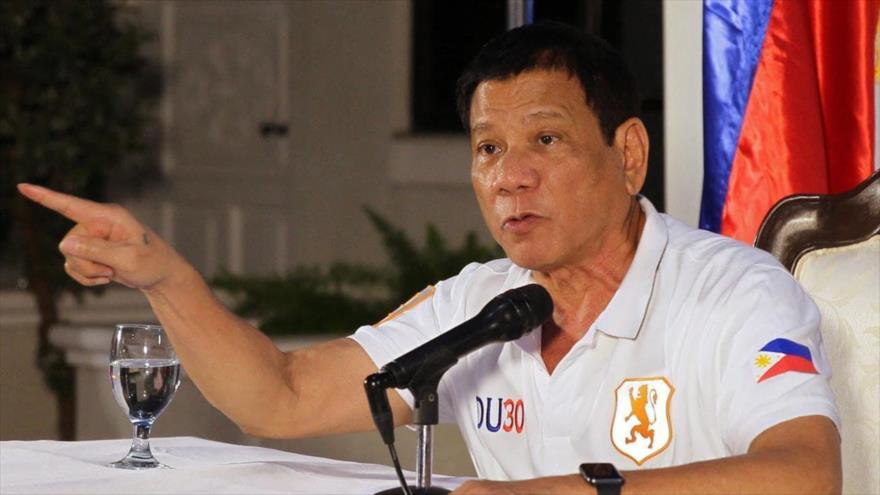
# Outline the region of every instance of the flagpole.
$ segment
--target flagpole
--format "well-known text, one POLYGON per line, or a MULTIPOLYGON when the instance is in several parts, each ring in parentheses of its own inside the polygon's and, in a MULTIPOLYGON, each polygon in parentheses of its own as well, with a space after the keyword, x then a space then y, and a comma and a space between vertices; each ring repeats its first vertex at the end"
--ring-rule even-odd
POLYGON ((508 30, 527 24, 531 24, 533 22, 534 0, 507 0, 507 24, 508 30))

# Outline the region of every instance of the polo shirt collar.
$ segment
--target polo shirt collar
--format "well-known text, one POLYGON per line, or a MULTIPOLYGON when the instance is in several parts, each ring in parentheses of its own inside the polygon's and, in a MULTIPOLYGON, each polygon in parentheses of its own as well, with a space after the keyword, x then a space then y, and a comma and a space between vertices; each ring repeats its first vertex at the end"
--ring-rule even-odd
MULTIPOLYGON (((664 220, 647 198, 640 196, 639 203, 646 216, 645 224, 632 262, 620 286, 611 300, 581 341, 574 346, 588 345, 595 340, 595 329, 609 336, 632 339, 636 338, 646 315, 648 306, 652 297, 659 265, 668 243, 668 231, 664 220)), ((540 360, 541 344, 540 329, 526 334, 515 342, 523 349, 540 360)), ((520 284, 535 283, 530 270, 522 269, 520 284)))
POLYGON ((646 315, 649 303, 653 294, 658 269, 668 241, 668 232, 664 220, 646 197, 640 197, 639 202, 646 216, 645 224, 633 259, 618 289, 607 306, 594 323, 593 328, 609 336, 632 339, 636 338, 646 315))

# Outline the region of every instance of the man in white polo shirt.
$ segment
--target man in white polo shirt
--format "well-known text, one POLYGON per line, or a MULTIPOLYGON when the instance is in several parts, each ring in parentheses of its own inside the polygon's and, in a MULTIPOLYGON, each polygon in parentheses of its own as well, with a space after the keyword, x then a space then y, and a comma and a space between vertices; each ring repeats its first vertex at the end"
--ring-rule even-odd
MULTIPOLYGON (((141 290, 168 333, 187 372, 207 398, 249 434, 278 437, 299 437, 374 429, 361 382, 379 366, 476 314, 490 298, 507 289, 534 282, 546 287, 555 304, 551 320, 516 342, 487 346, 462 359, 440 382, 441 419, 459 424, 483 480, 464 483, 456 493, 795 493, 840 491, 840 455, 836 416, 818 330, 818 312, 807 296, 769 255, 713 234, 694 230, 658 212, 639 194, 647 168, 648 139, 629 72, 618 55, 603 42, 562 24, 542 24, 515 29, 484 46, 459 82, 459 109, 472 143, 472 183, 487 227, 510 259, 465 267, 460 275, 429 288, 380 324, 361 328, 351 337, 283 354, 264 335, 220 305, 197 272, 164 241, 120 207, 94 203, 30 185, 19 185, 21 193, 77 222, 60 245, 68 274, 86 286, 117 282, 141 290)), ((412 417, 411 396, 390 394, 396 424, 408 424, 412 417)))
MULTIPOLYGON (((685 225, 656 211, 647 199, 637 199, 645 174, 649 138, 638 118, 634 85, 624 65, 602 42, 560 25, 539 25, 516 29, 485 45, 459 81, 459 108, 473 148, 472 181, 485 222, 510 259, 466 267, 457 277, 439 283, 382 324, 360 328, 353 337, 379 366, 474 316, 497 293, 533 282, 547 287, 556 306, 551 321, 517 341, 490 345, 467 356, 445 374, 439 388, 441 420, 459 424, 481 478, 524 481, 518 484, 493 485, 482 482, 463 486, 462 491, 512 490, 524 493, 577 490, 584 481, 570 475, 581 462, 586 480, 609 493, 628 491, 676 492, 822 490, 839 484, 837 417, 821 347, 818 310, 799 286, 769 254, 685 225), (690 465, 676 470, 618 474, 599 463, 612 463, 621 470, 690 465), (733 456, 741 457, 699 465, 692 463, 733 456)), ((413 398, 402 392, 410 408, 413 398)))
MULTIPOLYGON (((441 421, 459 424, 481 478, 522 479, 570 472, 578 461, 612 461, 619 469, 656 468, 747 453, 751 441, 769 426, 800 416, 824 415, 838 422, 835 406, 828 390, 827 369, 816 330, 819 314, 802 289, 769 254, 687 226, 656 211, 646 198, 639 202, 646 216, 637 251, 613 299, 583 336, 549 374, 541 356, 542 328, 514 342, 489 345, 465 357, 443 377, 439 387, 441 421), (781 339, 808 344, 817 373, 788 373, 764 384, 760 379, 772 366, 769 360, 763 367, 756 364, 767 344, 781 339)), ((353 336, 379 366, 474 316, 495 294, 536 281, 531 271, 503 259, 484 264, 470 264, 461 274, 427 289, 409 309, 377 326, 364 326, 353 336)), ((412 407, 412 395, 402 390, 405 401, 412 407)))

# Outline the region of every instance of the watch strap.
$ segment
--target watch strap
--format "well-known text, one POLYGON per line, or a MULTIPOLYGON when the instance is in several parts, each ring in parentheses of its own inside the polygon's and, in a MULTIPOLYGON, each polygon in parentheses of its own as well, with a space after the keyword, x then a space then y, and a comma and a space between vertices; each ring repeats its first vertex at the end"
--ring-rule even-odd
POLYGON ((598 495, 620 495, 622 485, 616 484, 598 484, 594 485, 597 490, 598 495))

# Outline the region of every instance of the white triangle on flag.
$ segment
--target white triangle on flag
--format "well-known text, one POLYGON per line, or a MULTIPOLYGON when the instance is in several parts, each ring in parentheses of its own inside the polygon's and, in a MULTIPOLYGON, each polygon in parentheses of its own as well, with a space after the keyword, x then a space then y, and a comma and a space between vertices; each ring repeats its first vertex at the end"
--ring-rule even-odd
POLYGON ((752 362, 752 369, 757 382, 763 375, 787 354, 777 352, 759 351, 752 362))

